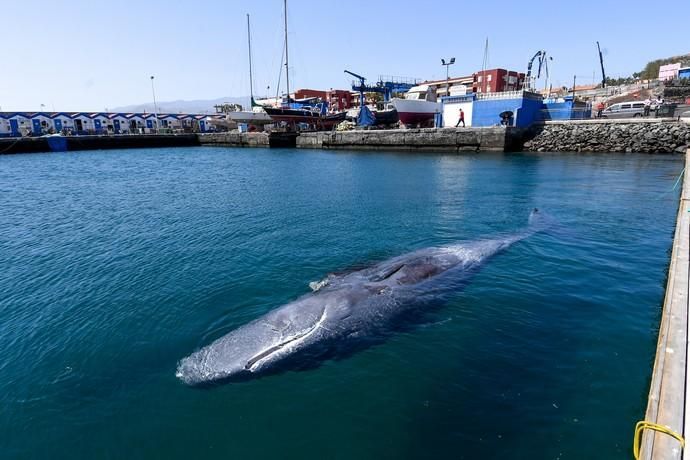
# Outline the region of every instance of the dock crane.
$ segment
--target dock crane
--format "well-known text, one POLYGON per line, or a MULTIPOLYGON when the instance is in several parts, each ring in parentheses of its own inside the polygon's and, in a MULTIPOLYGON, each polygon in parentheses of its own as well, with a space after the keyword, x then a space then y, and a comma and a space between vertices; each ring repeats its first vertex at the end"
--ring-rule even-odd
POLYGON ((534 60, 538 58, 538 66, 537 75, 534 79, 535 81, 540 77, 543 63, 546 59, 546 51, 542 50, 538 50, 535 54, 528 62, 526 77, 525 79, 529 89, 536 87, 532 80, 532 68, 534 60))
POLYGON ((361 97, 363 97, 363 93, 370 92, 383 94, 384 102, 389 101, 394 93, 406 92, 411 88, 421 83, 420 80, 415 78, 398 77, 388 76, 379 76, 379 80, 375 85, 365 83, 366 78, 348 70, 343 71, 359 80, 359 84, 356 84, 353 80, 352 89, 354 91, 359 91, 361 97))
POLYGON ((366 78, 362 76, 348 70, 344 70, 344 72, 358 79, 359 81, 359 85, 352 85, 353 90, 359 91, 360 95, 360 106, 365 106, 365 98, 364 93, 369 90, 365 82, 366 78))
POLYGON ((603 57, 602 52, 600 48, 599 42, 597 40, 597 45, 600 63, 601 67, 602 75, 602 88, 606 88, 606 78, 604 68, 603 57))

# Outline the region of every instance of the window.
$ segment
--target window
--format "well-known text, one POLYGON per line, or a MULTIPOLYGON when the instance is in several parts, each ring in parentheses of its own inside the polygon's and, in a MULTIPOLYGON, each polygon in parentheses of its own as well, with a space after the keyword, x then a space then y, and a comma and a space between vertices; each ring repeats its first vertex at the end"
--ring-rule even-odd
POLYGON ((490 74, 488 75, 487 76, 487 80, 488 82, 492 81, 492 75, 490 74))
POLYGON ((478 78, 478 82, 482 82, 482 75, 479 75, 478 78))
POLYGON ((631 108, 631 104, 622 104, 621 107, 621 109, 629 109, 631 108))
POLYGON ((644 108, 644 103, 635 103, 631 106, 634 108, 644 108))

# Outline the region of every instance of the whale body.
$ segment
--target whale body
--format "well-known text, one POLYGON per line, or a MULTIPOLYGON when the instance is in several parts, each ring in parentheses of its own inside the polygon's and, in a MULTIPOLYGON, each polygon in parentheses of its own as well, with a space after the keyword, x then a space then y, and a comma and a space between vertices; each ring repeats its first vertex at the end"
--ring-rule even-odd
POLYGON ((320 282, 310 284, 314 291, 280 307, 234 330, 181 360, 178 364, 176 376, 188 385, 200 385, 252 378, 271 372, 317 364, 340 351, 356 349, 358 344, 388 336, 408 313, 423 309, 449 292, 455 291, 484 265, 489 258, 546 227, 541 213, 535 209, 530 215, 529 224, 525 229, 510 235, 441 247, 425 248, 387 260, 365 269, 342 275, 330 275, 320 282))

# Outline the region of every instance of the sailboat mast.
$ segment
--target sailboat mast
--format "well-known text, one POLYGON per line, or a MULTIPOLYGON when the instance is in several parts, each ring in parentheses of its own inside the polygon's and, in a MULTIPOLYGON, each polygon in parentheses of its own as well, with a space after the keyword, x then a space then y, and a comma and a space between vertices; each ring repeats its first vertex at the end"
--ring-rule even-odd
POLYGON ((251 105, 254 106, 253 89, 253 84, 252 61, 251 41, 250 22, 250 16, 251 15, 247 14, 247 24, 248 42, 249 64, 250 91, 250 95, 251 105))
POLYGON ((287 25, 288 27, 287 12, 287 0, 284 0, 284 21, 285 43, 285 59, 286 79, 286 83, 287 97, 288 105, 290 102, 290 95, 289 76, 289 72, 288 49, 288 32, 287 25))

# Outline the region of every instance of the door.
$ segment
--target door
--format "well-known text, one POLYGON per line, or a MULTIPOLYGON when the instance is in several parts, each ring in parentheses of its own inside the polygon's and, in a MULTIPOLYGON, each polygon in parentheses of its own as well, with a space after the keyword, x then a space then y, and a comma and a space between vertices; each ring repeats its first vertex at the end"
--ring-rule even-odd
POLYGON ((15 119, 10 119, 10 125, 11 135, 14 137, 19 137, 20 135, 18 124, 18 121, 15 119))
POLYGON ((121 133, 120 132, 120 120, 116 119, 114 121, 113 119, 114 132, 117 134, 121 133))
POLYGON ((101 134, 102 124, 100 119, 94 119, 94 127, 97 134, 101 134))
POLYGON ((200 130, 202 133, 206 132, 206 125, 204 120, 200 120, 199 124, 200 128, 200 130))
POLYGON ((147 119, 146 122, 146 126, 148 129, 152 129, 153 127, 153 123, 151 119, 147 119))
POLYGON ((32 118, 32 133, 34 136, 38 136, 42 134, 42 129, 41 124, 39 119, 34 118, 33 120, 32 118))
POLYGON ((61 132, 63 128, 62 125, 62 119, 61 121, 58 117, 54 120, 54 124, 56 132, 61 132))
POLYGON ((77 133, 80 133, 83 129, 83 124, 81 119, 76 119, 75 122, 75 129, 77 133))

